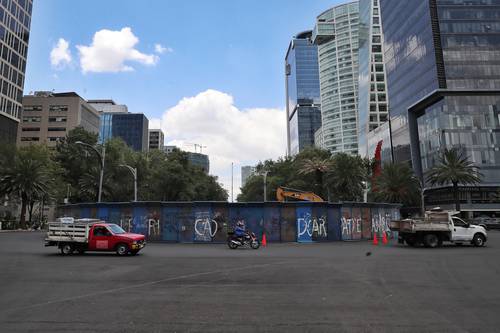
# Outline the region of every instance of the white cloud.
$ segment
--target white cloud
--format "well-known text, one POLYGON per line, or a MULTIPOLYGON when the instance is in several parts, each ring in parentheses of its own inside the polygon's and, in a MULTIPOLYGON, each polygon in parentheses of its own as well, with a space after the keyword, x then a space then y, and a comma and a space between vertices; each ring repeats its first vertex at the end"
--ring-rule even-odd
POLYGON ((50 59, 52 67, 56 69, 61 69, 70 64, 72 60, 71 52, 69 49, 69 42, 62 38, 59 38, 58 42, 51 51, 50 55, 50 59))
POLYGON ((173 49, 169 47, 165 47, 158 43, 154 45, 155 51, 156 53, 161 54, 165 53, 169 53, 173 52, 173 49))
POLYGON ((131 62, 137 62, 146 65, 155 65, 159 59, 157 55, 142 53, 134 47, 140 41, 133 33, 130 27, 125 27, 118 31, 114 31, 105 29, 96 32, 93 37, 92 44, 88 46, 80 45, 77 46, 80 56, 80 65, 84 73, 91 72, 113 72, 132 71, 135 69, 126 63, 131 62))
POLYGON ((241 183, 240 171, 242 165, 254 165, 259 161, 271 158, 276 158, 285 155, 286 149, 286 123, 284 110, 272 108, 256 108, 241 110, 235 106, 232 96, 225 93, 209 89, 193 97, 184 98, 173 107, 165 111, 161 119, 154 119, 150 121, 150 127, 161 127, 166 134, 165 141, 167 145, 173 144, 182 149, 194 151, 194 147, 187 145, 182 146, 183 143, 194 143, 204 145, 203 153, 207 153, 210 158, 210 173, 219 176, 219 180, 231 195, 231 163, 234 162, 234 198, 236 199, 241 183))

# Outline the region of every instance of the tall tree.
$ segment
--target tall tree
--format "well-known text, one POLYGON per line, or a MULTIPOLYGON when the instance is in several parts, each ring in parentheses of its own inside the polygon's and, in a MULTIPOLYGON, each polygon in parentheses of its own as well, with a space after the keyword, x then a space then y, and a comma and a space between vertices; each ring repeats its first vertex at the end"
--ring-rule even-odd
POLYGON ((51 180, 49 172, 49 163, 50 165, 49 153, 46 147, 39 145, 33 145, 25 147, 19 148, 14 156, 13 160, 8 166, 4 167, 0 176, 0 193, 18 196, 21 200, 20 228, 26 228, 26 210, 29 203, 38 199, 46 195, 50 192, 51 180))
POLYGON ((435 185, 443 185, 452 184, 453 188, 453 193, 456 211, 460 211, 459 184, 469 184, 473 185, 477 184, 481 181, 482 175, 479 171, 479 167, 474 165, 467 157, 463 151, 456 149, 445 149, 440 156, 437 164, 429 170, 426 176, 430 184, 435 185))
POLYGON ((366 163, 360 156, 344 153, 337 153, 332 157, 331 166, 328 173, 328 186, 332 199, 338 201, 357 201, 361 200, 367 176, 366 177, 367 169, 366 163))
POLYGON ((301 174, 306 175, 314 174, 315 184, 315 193, 324 199, 326 199, 325 195, 324 177, 326 173, 330 171, 331 165, 331 161, 329 158, 311 157, 313 158, 308 158, 301 161, 302 162, 298 171, 300 175, 301 174))
POLYGON ((381 170, 380 175, 376 178, 375 183, 377 191, 373 193, 376 200, 391 203, 401 203, 407 206, 415 205, 419 200, 420 182, 408 164, 402 163, 386 163, 381 170))

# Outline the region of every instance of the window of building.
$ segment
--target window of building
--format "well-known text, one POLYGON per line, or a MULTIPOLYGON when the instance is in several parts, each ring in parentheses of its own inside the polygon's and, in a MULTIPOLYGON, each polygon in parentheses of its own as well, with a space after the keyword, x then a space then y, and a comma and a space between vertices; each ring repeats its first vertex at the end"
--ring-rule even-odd
POLYGON ((65 122, 67 121, 67 117, 49 117, 49 122, 65 122))
POLYGON ((27 112, 36 111, 42 111, 42 106, 40 105, 27 105, 29 106, 25 106, 24 105, 23 110, 27 112))
POLYGON ((39 141, 40 138, 38 137, 21 137, 21 141, 26 142, 39 141))
POLYGON ((375 54, 374 57, 375 62, 383 62, 382 54, 375 54))
POLYGON ((40 128, 38 127, 29 127, 25 128, 22 128, 23 133, 24 132, 27 132, 40 131, 40 128))
POLYGON ((60 140, 62 138, 58 137, 48 137, 48 141, 51 142, 56 142, 60 140))
POLYGON ((372 36, 372 42, 376 44, 380 44, 381 42, 381 36, 377 35, 378 36, 372 36))
POLYGON ((68 106, 66 105, 50 105, 49 107, 49 111, 52 112, 67 112, 68 110, 68 106))
POLYGON ((372 52, 375 52, 380 53, 382 51, 381 46, 382 45, 372 45, 372 52))
POLYGON ((24 116, 23 118, 23 122, 29 123, 32 122, 39 122, 41 121, 41 117, 39 116, 24 116))
POLYGON ((373 24, 379 24, 380 23, 379 18, 380 17, 373 17, 373 24))
POLYGON ((379 101, 385 102, 386 100, 386 95, 384 94, 378 94, 378 101, 381 102, 379 101))
POLYGON ((66 128, 64 127, 49 127, 48 130, 49 131, 53 132, 54 131, 66 131, 66 128))

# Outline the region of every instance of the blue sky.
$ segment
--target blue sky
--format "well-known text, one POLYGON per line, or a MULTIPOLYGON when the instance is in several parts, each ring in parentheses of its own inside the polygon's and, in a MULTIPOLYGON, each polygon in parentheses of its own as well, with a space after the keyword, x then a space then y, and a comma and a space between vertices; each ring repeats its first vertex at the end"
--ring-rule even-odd
POLYGON ((129 0, 43 0, 34 2, 33 14, 25 88, 26 92, 37 90, 76 91, 86 98, 112 98, 121 103, 127 104, 131 112, 143 112, 149 117, 157 117, 167 108, 175 105, 181 98, 194 95, 209 88, 219 90, 231 94, 240 108, 263 107, 284 107, 284 95, 283 60, 290 37, 300 31, 313 27, 315 16, 333 5, 336 1, 314 0, 305 1, 275 0, 268 1, 216 0, 175 1, 129 0), (161 55, 156 66, 133 65, 135 72, 111 73, 88 73, 83 75, 78 65, 78 53, 74 45, 89 45, 95 32, 103 29, 118 30, 128 26, 139 40, 137 49, 145 53, 153 53, 155 43, 172 48, 173 52, 161 55), (74 64, 62 70, 56 71, 51 68, 49 58, 50 51, 61 37, 70 43, 74 64))
POLYGON ((291 37, 299 32, 313 28, 316 16, 339 2, 323 0, 262 0, 258 1, 226 0, 156 1, 148 0, 36 0, 34 4, 25 87, 25 93, 38 90, 74 91, 87 99, 112 98, 118 103, 127 105, 130 112, 144 113, 150 120, 150 128, 161 127, 166 134, 166 143, 176 145, 185 150, 193 150, 187 143, 197 143, 207 146, 203 152, 209 154, 211 174, 216 175, 230 193, 232 163, 235 167, 235 196, 239 191, 239 170, 242 165, 253 165, 260 161, 285 155, 286 145, 284 58, 291 37), (160 44, 162 52, 155 52, 155 44, 160 44))

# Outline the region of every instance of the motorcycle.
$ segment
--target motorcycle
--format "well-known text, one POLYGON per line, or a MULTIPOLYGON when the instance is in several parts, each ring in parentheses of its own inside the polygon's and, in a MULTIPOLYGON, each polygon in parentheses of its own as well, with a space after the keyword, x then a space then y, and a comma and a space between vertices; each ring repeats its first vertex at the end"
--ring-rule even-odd
POLYGON ((248 246, 252 248, 253 249, 257 249, 260 247, 260 243, 256 236, 253 232, 247 232, 246 236, 241 237, 237 237, 234 233, 235 232, 228 232, 227 244, 230 249, 236 249, 241 246, 248 246))

